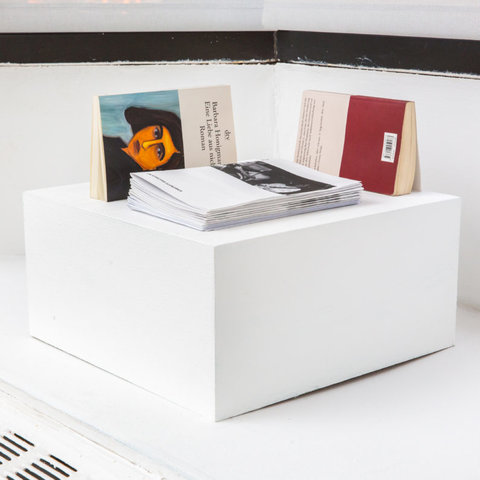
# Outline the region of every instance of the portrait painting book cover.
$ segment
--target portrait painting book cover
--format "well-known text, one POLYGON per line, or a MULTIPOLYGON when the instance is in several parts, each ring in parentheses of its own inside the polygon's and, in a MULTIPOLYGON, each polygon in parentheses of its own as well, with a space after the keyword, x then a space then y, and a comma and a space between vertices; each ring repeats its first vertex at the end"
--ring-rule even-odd
POLYGON ((101 200, 112 201, 127 198, 130 185, 130 173, 155 170, 170 170, 236 162, 236 148, 230 86, 215 86, 211 87, 109 95, 94 97, 93 106, 91 163, 90 168, 90 197, 101 200))

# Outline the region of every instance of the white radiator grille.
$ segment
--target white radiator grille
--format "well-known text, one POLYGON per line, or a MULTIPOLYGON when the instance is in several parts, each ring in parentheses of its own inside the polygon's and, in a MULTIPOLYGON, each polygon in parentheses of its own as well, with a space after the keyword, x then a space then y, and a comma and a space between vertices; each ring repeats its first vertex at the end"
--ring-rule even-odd
POLYGON ((63 459, 39 447, 25 436, 12 430, 7 430, 0 438, 0 467, 4 476, 8 480, 60 480, 68 478, 75 478, 78 471, 79 470, 63 459))
MULTIPOLYGON (((86 436, 86 426, 82 430, 82 434, 78 433, 70 425, 76 425, 76 421, 68 422, 68 417, 63 414, 63 422, 58 421, 44 412, 51 412, 49 407, 42 408, 42 404, 24 395, 20 395, 20 399, 0 388, 0 480, 162 480, 181 480, 180 476, 168 470, 149 464, 147 468, 136 456, 134 461, 125 457, 125 447, 116 444, 113 440, 109 441, 106 449, 99 441, 104 436, 92 429, 88 429, 91 435, 86 436)), ((6 386, 0 382, 0 387, 6 386)))

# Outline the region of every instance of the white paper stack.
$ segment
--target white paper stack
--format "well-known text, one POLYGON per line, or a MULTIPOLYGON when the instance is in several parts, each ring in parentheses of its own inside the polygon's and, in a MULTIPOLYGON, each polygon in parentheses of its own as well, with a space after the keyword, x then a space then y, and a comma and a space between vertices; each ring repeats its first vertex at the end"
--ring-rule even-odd
POLYGON ((339 207, 358 203, 362 189, 361 182, 328 175, 292 162, 279 161, 269 162, 262 160, 252 160, 243 162, 221 165, 175 170, 132 173, 128 204, 133 209, 200 230, 212 230, 330 208, 339 207))

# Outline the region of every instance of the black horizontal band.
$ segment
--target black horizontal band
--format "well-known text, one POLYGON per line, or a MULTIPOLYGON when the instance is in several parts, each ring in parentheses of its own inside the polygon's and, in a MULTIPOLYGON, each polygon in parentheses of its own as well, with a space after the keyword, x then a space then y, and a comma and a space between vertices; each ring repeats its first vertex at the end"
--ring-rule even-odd
POLYGON ((365 67, 404 70, 409 70, 480 75, 480 41, 467 40, 356 34, 326 33, 291 31, 277 31, 278 60, 284 62, 296 62, 312 64, 346 65, 356 67, 365 67))
POLYGON ((359 67, 480 75, 480 41, 451 39, 290 31, 255 31, 251 32, 120 32, 98 33, 26 33, 0 34, 0 63, 16 63, 20 64, 35 63, 132 62, 203 62, 217 61, 241 63, 246 62, 272 63, 281 62, 295 62, 311 64, 345 65, 359 67))
POLYGON ((26 33, 0 34, 0 62, 21 63, 71 63, 94 62, 139 62, 210 61, 219 60, 235 62, 275 62, 274 45, 274 32, 262 31, 253 32, 119 32, 97 33, 26 33))

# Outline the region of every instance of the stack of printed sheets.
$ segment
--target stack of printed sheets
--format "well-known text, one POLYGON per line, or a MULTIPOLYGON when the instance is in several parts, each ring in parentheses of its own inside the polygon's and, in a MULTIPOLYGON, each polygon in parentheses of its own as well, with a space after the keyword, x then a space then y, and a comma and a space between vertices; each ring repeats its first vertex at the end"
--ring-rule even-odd
POLYGON ((361 182, 328 175, 292 162, 255 160, 243 162, 186 169, 132 173, 128 204, 132 209, 200 230, 212 230, 325 209, 350 205, 358 203, 363 188, 361 182))

